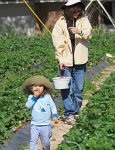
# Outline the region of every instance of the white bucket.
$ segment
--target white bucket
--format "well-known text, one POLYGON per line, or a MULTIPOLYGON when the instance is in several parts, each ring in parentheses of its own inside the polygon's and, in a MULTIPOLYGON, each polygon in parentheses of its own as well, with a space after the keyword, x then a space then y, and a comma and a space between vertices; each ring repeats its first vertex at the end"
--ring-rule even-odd
POLYGON ((53 78, 53 82, 55 87, 55 89, 68 89, 69 88, 69 84, 71 79, 71 77, 55 77, 57 78, 53 78))

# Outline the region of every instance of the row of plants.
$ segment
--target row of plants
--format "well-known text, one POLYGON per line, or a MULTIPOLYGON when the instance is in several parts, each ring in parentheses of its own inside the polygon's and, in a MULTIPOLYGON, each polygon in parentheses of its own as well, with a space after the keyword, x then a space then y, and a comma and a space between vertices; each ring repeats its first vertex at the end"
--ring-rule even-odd
MULTIPOLYGON (((48 59, 53 62, 55 67, 54 52, 55 51, 54 49, 50 35, 45 36, 33 37, 30 38, 22 36, 12 35, 7 34, 3 36, 0 36, 0 53, 2 57, 1 56, 0 63, 0 79, 5 76, 5 73, 10 70, 11 71, 16 72, 20 72, 20 71, 29 69, 34 65, 37 63, 39 65, 49 63, 48 60, 48 59), (51 52, 53 57, 49 58, 51 56, 51 52)), ((114 46, 115 48, 115 33, 104 33, 100 31, 101 32, 95 32, 95 30, 94 29, 93 37, 90 41, 89 50, 89 57, 88 68, 89 66, 91 67, 95 65, 104 57, 105 57, 105 53, 109 53, 115 55, 114 46)))
POLYGON ((113 81, 115 81, 115 72, 113 72, 108 80, 106 80, 104 84, 100 90, 94 93, 89 102, 86 108, 84 108, 79 117, 76 121, 75 125, 73 127, 67 135, 65 135, 64 140, 58 147, 57 150, 103 150, 114 150, 115 148, 115 141, 114 143, 115 137, 115 130, 114 125, 115 117, 114 119, 115 113, 114 109, 115 107, 115 100, 114 102, 115 94, 115 85, 113 81))
POLYGON ((55 62, 56 62, 54 56, 54 49, 51 41, 51 37, 47 35, 47 36, 32 37, 30 38, 21 36, 11 35, 7 34, 9 35, 1 36, 0 39, 0 53, 2 57, 1 56, 0 63, 0 79, 4 78, 6 73, 10 71, 18 74, 25 71, 28 71, 34 68, 35 66, 39 68, 47 65, 47 67, 52 67, 52 65, 54 69, 55 65, 56 67, 55 62), (52 63, 53 61, 53 64, 52 63))
MULTIPOLYGON (((57 63, 54 56, 54 50, 55 52, 53 45, 51 41, 51 36, 49 35, 42 36, 28 37, 13 35, 5 34, 7 35, 0 36, 0 53, 1 55, 0 64, 0 115, 1 113, 0 120, 0 143, 5 143, 9 138, 12 134, 12 132, 17 130, 16 126, 20 127, 22 126, 29 116, 29 112, 25 107, 25 103, 27 99, 26 95, 23 94, 22 89, 22 85, 25 79, 31 76, 36 75, 43 75, 50 79, 51 81, 54 76, 57 76, 57 63)), ((96 49, 95 45, 93 41, 99 40, 94 36, 90 42, 91 47, 95 47, 93 48, 96 49)), ((91 59, 93 57, 94 57, 92 53, 92 57, 90 54, 90 60, 88 66, 91 66, 91 61, 93 65, 96 64, 96 54, 94 63, 91 59)), ((55 96, 59 95, 58 91, 54 90, 52 94, 55 100, 55 96)), ((113 42, 113 34, 109 35, 108 33, 107 36, 110 36, 110 40, 109 38, 110 44, 112 40, 113 42)), ((114 53, 112 47, 110 53, 114 53)), ((90 52, 93 51, 90 47, 90 52)), ((100 60, 102 56, 103 55, 100 55, 100 60)), ((58 111, 61 113, 61 110, 58 111)), ((95 34, 97 37, 98 35, 95 34)), ((105 47, 103 49, 107 47, 103 46, 105 47)), ((89 80, 88 83, 89 85, 89 80)), ((109 42, 108 43, 109 46, 109 42)))
POLYGON ((105 57, 106 53, 107 53, 111 54, 115 56, 115 48, 114 50, 115 44, 115 32, 112 33, 104 32, 103 31, 98 29, 99 28, 95 28, 93 31, 93 36, 91 40, 90 39, 89 52, 89 59, 90 61, 88 63, 89 70, 92 66, 94 66, 98 64, 100 60, 105 59, 105 57))

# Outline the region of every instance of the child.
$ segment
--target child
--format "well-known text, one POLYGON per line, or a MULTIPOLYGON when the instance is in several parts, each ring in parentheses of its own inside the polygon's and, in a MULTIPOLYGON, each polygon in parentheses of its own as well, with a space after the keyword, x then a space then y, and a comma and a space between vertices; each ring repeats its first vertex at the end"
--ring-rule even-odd
POLYGON ((32 120, 31 121, 31 135, 30 146, 30 150, 37 150, 38 148, 38 138, 40 137, 43 149, 44 150, 50 150, 50 138, 52 134, 51 127, 51 113, 54 123, 58 123, 58 116, 56 107, 49 93, 49 91, 52 87, 52 85, 50 81, 44 77, 42 76, 35 76, 25 80, 23 87, 24 92, 30 96, 28 96, 28 100, 26 103, 26 107, 30 109, 31 109, 32 120))

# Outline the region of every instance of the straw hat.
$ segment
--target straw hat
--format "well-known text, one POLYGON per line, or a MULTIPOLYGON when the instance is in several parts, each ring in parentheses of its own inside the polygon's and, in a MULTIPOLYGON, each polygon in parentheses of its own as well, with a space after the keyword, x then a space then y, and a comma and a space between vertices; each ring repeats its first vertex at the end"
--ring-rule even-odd
POLYGON ((33 93, 31 91, 30 89, 31 85, 35 84, 33 85, 39 85, 37 86, 42 85, 43 85, 49 89, 49 90, 53 89, 53 85, 46 77, 42 76, 35 76, 31 77, 25 80, 22 87, 24 93, 28 95, 33 93))
POLYGON ((65 8, 73 5, 78 3, 82 3, 83 7, 84 5, 82 1, 83 0, 68 0, 68 2, 61 7, 61 9, 65 9, 65 8))

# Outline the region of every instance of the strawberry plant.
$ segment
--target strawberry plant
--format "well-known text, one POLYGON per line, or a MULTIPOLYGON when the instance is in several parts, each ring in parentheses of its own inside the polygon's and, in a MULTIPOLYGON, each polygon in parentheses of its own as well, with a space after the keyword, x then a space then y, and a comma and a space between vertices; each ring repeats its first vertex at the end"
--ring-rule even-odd
POLYGON ((78 149, 87 150, 114 150, 115 148, 114 138, 115 138, 114 118, 115 113, 114 109, 115 107, 115 103, 114 99, 115 95, 115 86, 113 83, 113 82, 115 79, 115 73, 114 71, 111 75, 111 77, 107 80, 99 91, 95 93, 91 99, 90 100, 87 107, 80 113, 80 117, 77 119, 76 123, 72 129, 70 131, 64 138, 65 138, 63 142, 58 146, 57 150, 61 150, 66 149, 73 149, 80 150, 78 149))

